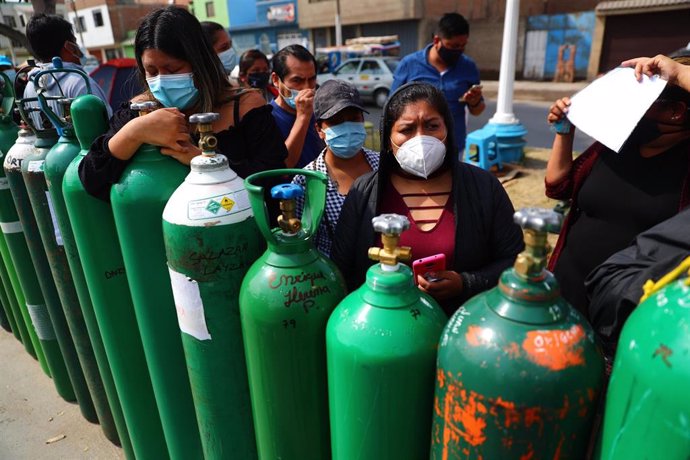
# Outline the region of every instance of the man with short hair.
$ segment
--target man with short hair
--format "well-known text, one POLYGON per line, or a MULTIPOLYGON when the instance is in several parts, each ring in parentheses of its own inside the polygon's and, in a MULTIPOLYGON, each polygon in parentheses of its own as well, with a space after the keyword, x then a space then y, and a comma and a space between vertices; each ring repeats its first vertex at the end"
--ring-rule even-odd
POLYGON ((272 61, 273 71, 271 75, 273 84, 278 90, 279 96, 270 104, 274 107, 272 112, 278 126, 283 134, 288 152, 288 156, 285 162, 287 167, 301 168, 315 159, 324 148, 325 144, 316 132, 313 104, 316 85, 317 64, 313 55, 305 48, 299 45, 288 45, 273 56, 272 61))
POLYGON ((455 123, 454 130, 456 141, 461 151, 464 150, 466 133, 465 107, 473 115, 478 116, 484 111, 485 106, 481 88, 477 86, 480 82, 479 71, 473 60, 463 53, 469 38, 469 24, 463 16, 457 13, 445 13, 440 20, 437 30, 433 37, 433 42, 421 50, 409 55, 402 59, 395 72, 391 93, 406 82, 417 81, 430 83, 440 89, 444 94, 449 104, 455 123))
MULTIPOLYGON (((75 69, 83 71, 81 63, 85 56, 76 42, 71 23, 61 17, 56 15, 37 14, 32 17, 26 27, 26 35, 34 56, 39 62, 39 68, 32 70, 29 74, 29 79, 37 72, 54 68, 51 61, 53 57, 60 57, 63 62, 63 67, 67 69, 75 69)), ((72 99, 88 93, 86 83, 83 78, 73 73, 65 73, 56 78, 45 76, 45 80, 41 85, 46 88, 46 96, 56 96, 63 95, 68 98, 72 99)), ((113 114, 105 94, 97 82, 89 77, 92 94, 104 100, 109 116, 113 114)), ((24 98, 36 98, 36 89, 32 81, 29 81, 24 91, 24 98)), ((53 109, 57 111, 57 103, 50 102, 53 109)), ((32 118, 36 123, 40 117, 36 116, 32 118)))

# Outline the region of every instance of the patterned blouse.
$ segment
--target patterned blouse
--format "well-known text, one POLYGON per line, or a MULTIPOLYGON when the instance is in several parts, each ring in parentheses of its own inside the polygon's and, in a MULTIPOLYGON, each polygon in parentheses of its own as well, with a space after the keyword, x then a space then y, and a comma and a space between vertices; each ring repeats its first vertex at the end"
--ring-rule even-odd
MULTIPOLYGON (((346 197, 338 192, 338 186, 332 179, 328 173, 325 161, 325 148, 315 160, 305 166, 303 169, 322 172, 328 176, 328 182, 326 196, 326 205, 324 214, 314 239, 317 249, 323 254, 328 257, 330 256, 333 238, 341 209, 346 197)), ((379 153, 363 148, 365 158, 373 171, 377 171, 379 164, 379 153)), ((304 205, 304 199, 303 197, 296 200, 297 210, 297 215, 301 216, 304 205)), ((304 186, 306 181, 305 177, 301 175, 296 175, 292 182, 304 186)))

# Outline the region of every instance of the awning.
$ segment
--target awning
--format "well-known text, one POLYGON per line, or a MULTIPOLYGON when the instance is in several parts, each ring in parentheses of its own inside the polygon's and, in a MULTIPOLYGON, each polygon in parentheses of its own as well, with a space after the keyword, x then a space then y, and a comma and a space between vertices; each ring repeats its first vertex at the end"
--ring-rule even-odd
POLYGON ((613 0, 600 2, 595 9, 597 15, 637 14, 647 12, 666 11, 684 9, 690 9, 690 0, 613 0))

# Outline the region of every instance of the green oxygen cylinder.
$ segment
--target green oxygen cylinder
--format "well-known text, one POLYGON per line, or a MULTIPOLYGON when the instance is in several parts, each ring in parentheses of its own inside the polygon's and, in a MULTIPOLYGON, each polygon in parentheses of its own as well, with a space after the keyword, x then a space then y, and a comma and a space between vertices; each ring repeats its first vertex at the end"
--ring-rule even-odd
POLYGON ((82 149, 67 168, 63 181, 63 194, 96 319, 121 405, 134 456, 143 459, 167 459, 168 455, 137 324, 111 208, 109 204, 91 196, 86 192, 79 178, 79 164, 87 153, 94 139, 108 129, 107 113, 103 102, 95 96, 85 95, 72 102, 71 113, 76 134, 82 149))
MULTIPOLYGON (((203 457, 200 438, 184 356, 169 273, 166 264, 165 248, 162 229, 162 214, 167 201, 189 172, 189 168, 170 157, 161 154, 159 148, 144 143, 135 154, 124 171, 119 182, 112 187, 110 195, 113 212, 137 320, 162 425, 170 456, 174 460, 191 460, 203 457)), ((131 103, 131 108, 144 116, 158 106, 155 102, 131 103)))
POLYGON ((607 393, 601 448, 598 458, 602 460, 647 459, 680 460, 690 458, 690 401, 687 396, 690 385, 690 316, 688 308, 690 304, 690 279, 688 273, 690 257, 674 270, 656 283, 649 281, 644 286, 645 295, 625 323, 619 341, 607 393))
MULTIPOLYGON (((62 113, 57 115, 39 90, 38 97, 42 109, 61 135, 57 144, 46 153, 44 159, 37 157, 34 161, 44 161, 42 165, 42 173, 23 173, 36 219, 57 291, 85 380, 86 389, 91 398, 95 412, 91 421, 84 413, 86 420, 100 423, 105 436, 113 443, 120 444, 117 428, 109 405, 103 380, 100 374, 95 352, 103 344, 94 343, 89 336, 85 317, 92 312, 92 307, 88 305, 89 313, 83 312, 76 289, 77 281, 73 276, 68 261, 68 244, 74 245, 72 230, 66 212, 62 191, 62 183, 65 171, 70 162, 78 155, 80 147, 72 125, 69 110, 72 100, 64 98, 57 100, 62 113)), ((40 81, 44 71, 36 76, 35 81, 40 81)), ((122 429, 127 438, 126 428, 122 419, 122 429)), ((106 359, 104 371, 110 372, 106 359)), ((88 78, 83 74, 84 79, 89 88, 88 78)), ((81 406, 81 396, 76 394, 81 406)), ((55 69, 47 72, 54 73, 55 69)))
MULTIPOLYGON (((22 315, 16 291, 22 291, 5 239, 4 231, 0 234, 0 269, 0 278, 8 298, 8 305, 12 312, 16 327, 13 331, 14 335, 22 342, 27 352, 36 359, 37 356, 22 315)), ((12 110, 15 100, 13 83, 5 73, 0 73, 0 94, 1 98, 0 103, 0 160, 4 161, 5 154, 17 142, 19 128, 14 122, 12 116, 12 110)), ((4 168, 0 168, 0 222, 4 222, 3 215, 12 215, 16 218, 16 211, 10 211, 14 206, 6 177, 4 172, 4 168)), ((24 294, 20 293, 22 299, 24 294)))
POLYGON ((241 282, 249 267, 262 254, 265 244, 259 235, 243 182, 230 168, 226 157, 215 153, 216 138, 212 134, 211 124, 220 118, 217 113, 191 115, 189 123, 197 123, 201 138, 198 144, 203 153, 192 160, 190 173, 170 198, 163 213, 163 228, 168 264, 177 313, 205 459, 256 459, 257 455, 238 303, 241 282))
MULTIPOLYGON (((20 167, 24 187, 16 188, 10 183, 20 217, 25 229, 25 236, 44 299, 72 388, 83 417, 89 422, 98 423, 98 419, 68 322, 76 315, 82 316, 78 305, 62 303, 63 298, 60 294, 74 290, 70 274, 64 256, 64 250, 61 233, 56 221, 44 172, 45 157, 52 148, 58 144, 58 133, 55 127, 44 126, 43 129, 34 128, 37 138, 34 147, 34 153, 26 156, 20 167), (26 204, 21 205, 16 190, 20 189, 19 196, 26 197, 26 204)), ((53 70, 38 72, 32 78, 39 94, 43 93, 40 82, 44 75, 49 74, 51 78, 59 78, 64 71, 58 68, 53 70)), ((19 103, 21 113, 23 105, 29 100, 25 99, 19 103)), ((46 102, 43 96, 38 102, 46 102)), ((53 111, 45 104, 47 110, 53 111)), ((85 345, 90 348, 87 340, 85 345)), ((46 112, 41 110, 43 116, 46 112)))
MULTIPOLYGON (((0 284, 0 326, 8 332, 12 333, 13 331, 12 326, 10 322, 10 318, 12 318, 12 323, 14 323, 14 319, 11 315, 11 310, 9 310, 9 305, 7 297, 4 288, 4 286, 0 284)), ((16 328, 16 323, 14 327, 16 328)))
POLYGON ((429 450, 436 356, 439 338, 447 321, 446 315, 433 298, 423 293, 415 286, 412 270, 398 261, 411 259, 410 247, 398 247, 400 234, 411 225, 406 217, 394 214, 384 214, 372 220, 374 230, 382 234, 383 248, 370 248, 368 257, 381 262, 368 269, 365 284, 347 296, 338 306, 329 319, 326 336, 332 449, 334 460, 360 459, 364 460, 405 459, 416 460, 427 458, 429 450))
MULTIPOLYGON (((7 188, 1 191, 4 196, 1 201, 0 218, 11 262, 16 271, 20 289, 15 289, 15 293, 21 313, 34 349, 44 372, 50 377, 55 369, 59 374, 55 384, 60 386, 59 392, 74 397, 50 320, 39 286, 35 269, 32 262, 24 233, 24 227, 20 221, 19 212, 15 203, 16 196, 11 190, 11 182, 23 185, 20 169, 22 159, 33 153, 33 144, 37 138, 25 124, 22 124, 17 141, 5 156, 3 167, 7 182, 7 188)), ((25 201, 26 207, 30 205, 25 201)))
MULTIPOLYGON (((59 395, 67 401, 78 401, 83 414, 93 415, 93 407, 84 383, 83 374, 79 366, 60 303, 57 297, 53 280, 47 262, 44 248, 41 243, 36 220, 32 209, 28 191, 21 169, 31 165, 31 170, 42 168, 42 161, 37 164, 29 160, 38 153, 43 155, 57 142, 57 132, 53 129, 38 130, 33 128, 36 138, 32 149, 10 150, 6 156, 4 168, 25 238, 26 255, 30 257, 28 261, 33 269, 21 278, 24 293, 31 318, 42 345, 55 386, 59 395), (81 396, 83 403, 78 400, 77 395, 81 396), (85 391, 75 391, 76 387, 85 391)), ((41 112, 38 108, 22 108, 29 100, 16 101, 24 122, 29 123, 28 111, 41 112)))
POLYGON ((547 233, 560 227, 560 215, 552 211, 532 208, 516 212, 514 220, 524 228, 526 249, 518 256, 514 267, 503 272, 498 286, 471 299, 458 309, 444 329, 439 346, 431 452, 431 459, 582 459, 586 457, 604 374, 603 355, 591 328, 583 317, 560 297, 558 284, 552 274, 544 269, 548 252, 547 233))
POLYGON ((344 280, 335 265, 316 250, 312 239, 324 212, 327 177, 322 173, 297 169, 285 169, 257 173, 246 178, 245 184, 259 229, 268 243, 268 249, 251 267, 243 281, 240 293, 240 310, 258 452, 261 460, 322 460, 330 457, 325 338, 326 323, 332 311, 345 295, 344 280), (295 216, 295 199, 305 193, 303 187, 292 184, 281 185, 271 188, 272 197, 280 200, 282 215, 278 218, 279 228, 271 229, 261 183, 262 179, 299 174, 306 176, 306 202, 302 222, 295 216))

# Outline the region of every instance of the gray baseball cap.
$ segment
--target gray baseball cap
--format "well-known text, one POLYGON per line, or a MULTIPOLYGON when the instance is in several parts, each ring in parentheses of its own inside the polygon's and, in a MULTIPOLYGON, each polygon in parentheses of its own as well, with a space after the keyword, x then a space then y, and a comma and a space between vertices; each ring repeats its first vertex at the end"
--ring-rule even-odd
POLYGON ((325 81, 317 90, 314 99, 314 115, 317 120, 324 120, 332 117, 344 109, 350 107, 354 107, 368 113, 364 108, 358 91, 355 86, 342 80, 334 79, 325 81))

